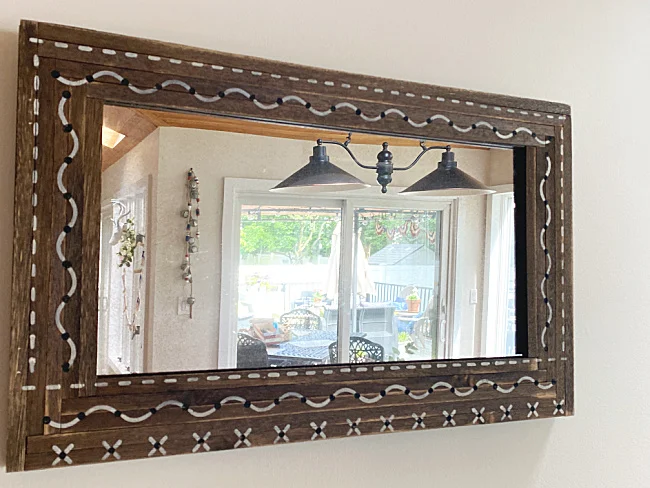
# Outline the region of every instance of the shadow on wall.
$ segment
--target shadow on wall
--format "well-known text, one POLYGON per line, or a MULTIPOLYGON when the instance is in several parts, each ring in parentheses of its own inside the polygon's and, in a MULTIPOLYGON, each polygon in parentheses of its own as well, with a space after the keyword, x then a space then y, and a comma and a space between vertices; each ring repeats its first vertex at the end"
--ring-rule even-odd
POLYGON ((17 68, 18 36, 16 32, 0 32, 0 112, 1 116, 0 121, 0 208, 5 209, 0 214, 0 276, 5 277, 0 282, 0 466, 5 467, 8 406, 8 369, 9 362, 11 283, 10 279, 12 268, 13 208, 14 161, 15 143, 15 115, 17 84, 17 68))

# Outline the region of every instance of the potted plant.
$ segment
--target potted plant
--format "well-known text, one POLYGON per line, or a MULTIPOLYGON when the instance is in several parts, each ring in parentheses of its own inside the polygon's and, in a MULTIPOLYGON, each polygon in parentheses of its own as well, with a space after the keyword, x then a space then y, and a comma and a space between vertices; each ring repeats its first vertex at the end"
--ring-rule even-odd
POLYGON ((407 296, 405 300, 407 305, 407 311, 413 313, 419 312, 420 308, 421 301, 416 289, 414 289, 412 293, 407 296))

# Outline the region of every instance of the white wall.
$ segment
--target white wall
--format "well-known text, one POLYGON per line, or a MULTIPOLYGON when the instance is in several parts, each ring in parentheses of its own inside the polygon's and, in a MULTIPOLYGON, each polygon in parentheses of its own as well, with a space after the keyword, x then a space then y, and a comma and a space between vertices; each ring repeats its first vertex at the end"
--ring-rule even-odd
POLYGON ((176 486, 353 487, 424 486, 529 488, 556 487, 586 488, 646 486, 650 477, 650 418, 646 413, 650 392, 644 374, 650 367, 650 329, 647 325, 650 314, 650 254, 647 250, 650 231, 646 216, 650 170, 643 141, 647 141, 647 84, 650 77, 650 38, 647 28, 650 12, 647 0, 550 0, 535 3, 518 1, 392 2, 375 0, 316 2, 297 0, 242 2, 199 0, 193 2, 110 0, 56 2, 7 0, 0 11, 0 201, 2 230, 0 239, 0 313, 0 428, 5 428, 11 239, 17 26, 21 17, 71 24, 338 69, 569 102, 574 112, 576 401, 576 417, 513 424, 383 435, 200 455, 153 459, 0 476, 0 487, 151 487, 176 486))

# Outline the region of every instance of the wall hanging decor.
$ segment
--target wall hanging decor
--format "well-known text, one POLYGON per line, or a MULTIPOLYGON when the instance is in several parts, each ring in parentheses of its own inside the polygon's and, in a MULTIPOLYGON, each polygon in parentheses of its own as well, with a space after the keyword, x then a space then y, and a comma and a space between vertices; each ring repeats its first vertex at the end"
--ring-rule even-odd
POLYGON ((187 304, 189 308, 189 318, 193 318, 193 307, 196 301, 193 291, 192 261, 191 256, 199 251, 199 220, 200 212, 199 181, 191 167, 187 174, 186 194, 187 202, 187 208, 182 211, 181 215, 185 220, 185 234, 184 241, 185 251, 183 263, 181 267, 182 271, 182 277, 188 288, 189 293, 186 299, 187 304))
MULTIPOLYGON (((46 23, 22 21, 19 44, 14 237, 8 426, 7 471, 20 471, 153 457, 407 431, 555 418, 574 413, 572 182, 571 109, 564 104, 328 70, 46 23), (442 162, 423 190, 436 190, 443 175, 454 173, 455 160, 447 145, 453 146, 461 166, 465 158, 458 146, 508 149, 514 170, 516 291, 518 356, 409 360, 409 354, 398 355, 405 360, 372 363, 328 361, 301 366, 193 370, 123 375, 97 375, 97 342, 102 130, 104 106, 112 106, 279 124, 283 130, 317 130, 374 134, 382 140, 408 138, 441 146, 442 162)), ((193 257, 198 250, 199 182, 192 170, 188 171, 183 274, 191 289, 193 257)), ((168 270, 174 291, 179 287, 178 246, 158 269, 168 270)), ((372 198, 383 199, 375 209, 388 207, 397 197, 391 185, 385 195, 373 187, 372 198)), ((372 228, 368 235, 385 232, 418 234, 413 223, 405 229, 372 228)), ((168 211, 177 247, 178 199, 168 211)), ((127 222, 118 219, 119 236, 132 248, 127 222)), ((224 259, 239 263, 239 250, 224 246, 224 259)), ((312 157, 325 162, 324 144, 317 144, 312 157)), ((155 240, 149 236, 147 260, 152 267, 155 240)), ((354 231, 351 217, 341 233, 342 240, 354 231)), ((214 282, 233 280, 221 268, 214 282)), ((390 174, 380 172, 380 186, 387 187, 390 174)), ((553 59, 546 59, 540 70, 553 70, 553 59)), ((262 343, 258 353, 266 361, 269 349, 262 343)), ((124 254, 124 263, 137 257, 137 235, 134 254, 124 254)), ((174 189, 185 167, 175 168, 174 189)), ((426 308, 425 290, 420 286, 421 310, 426 308)), ((203 246, 208 242, 208 219, 204 223, 203 246)), ((315 342, 324 342, 329 331, 323 329, 315 342)), ((346 288, 339 299, 349 301, 352 293, 346 288)), ((238 221, 226 234, 241 232, 238 221)), ((291 206, 302 204, 301 197, 292 196, 291 206)), ((443 242, 443 232, 428 238, 443 242)), ((271 329, 276 319, 269 315, 266 321, 271 329)), ((350 258, 339 267, 353 268, 350 258)), ((233 298, 232 308, 245 308, 233 298)), ((214 158, 214 165, 232 164, 214 158)), ((204 211, 211 195, 204 195, 204 211)), ((487 191, 473 184, 471 190, 487 191)), ((201 176, 206 185, 207 169, 201 176)))

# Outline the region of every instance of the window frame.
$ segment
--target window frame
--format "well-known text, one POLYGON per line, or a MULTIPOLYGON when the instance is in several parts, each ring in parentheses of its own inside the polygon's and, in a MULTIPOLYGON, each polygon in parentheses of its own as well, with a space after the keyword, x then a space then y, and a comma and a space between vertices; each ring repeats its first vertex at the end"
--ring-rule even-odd
MULTIPOLYGON (((452 310, 451 319, 452 326, 445 329, 446 336, 453 334, 453 316, 455 289, 455 281, 452 273, 456 266, 457 219, 457 215, 458 198, 444 197, 424 199, 413 196, 400 195, 389 202, 378 198, 371 188, 346 192, 324 192, 307 196, 298 192, 271 193, 267 190, 280 181, 246 178, 228 178, 224 179, 224 198, 222 228, 222 236, 231 236, 223 239, 221 263, 220 312, 220 324, 237 324, 237 305, 233 299, 238 295, 240 247, 241 206, 245 204, 267 205, 271 204, 304 206, 306 201, 318 206, 339 208, 341 212, 341 250, 339 280, 338 321, 337 334, 341 365, 349 361, 349 351, 344 345, 349 338, 352 316, 347 310, 351 310, 350 298, 352 294, 352 269, 355 251, 353 222, 355 208, 374 207, 391 210, 424 210, 439 211, 442 217, 440 263, 440 309, 452 310)), ((236 368, 236 342, 232 327, 220 327, 217 363, 219 369, 236 368)), ((441 335, 438 340, 446 349, 451 342, 441 335)), ((403 189, 394 187, 390 193, 397 193, 403 189)))

